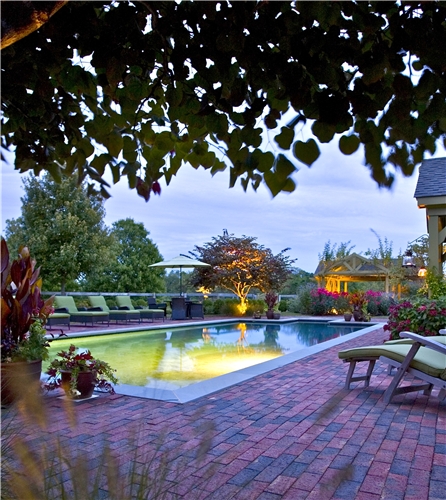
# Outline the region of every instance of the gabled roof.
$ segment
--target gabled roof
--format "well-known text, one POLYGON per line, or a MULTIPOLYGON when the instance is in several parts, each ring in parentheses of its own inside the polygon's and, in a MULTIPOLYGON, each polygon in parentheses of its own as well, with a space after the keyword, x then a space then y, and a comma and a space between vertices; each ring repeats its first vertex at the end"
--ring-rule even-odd
POLYGON ((389 271, 385 266, 378 262, 369 259, 356 253, 352 253, 344 258, 330 263, 320 262, 315 272, 315 276, 320 275, 325 276, 329 275, 336 276, 361 276, 368 275, 372 276, 381 275, 387 275, 389 271))
POLYGON ((414 196, 416 198, 420 198, 440 196, 446 196, 446 157, 443 158, 437 158, 424 160, 421 165, 419 171, 419 176, 414 196))

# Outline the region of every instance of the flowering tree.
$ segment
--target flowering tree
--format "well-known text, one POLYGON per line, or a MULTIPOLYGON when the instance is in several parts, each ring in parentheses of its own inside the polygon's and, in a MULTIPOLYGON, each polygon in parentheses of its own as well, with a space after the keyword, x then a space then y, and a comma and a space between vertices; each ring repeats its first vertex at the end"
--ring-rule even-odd
POLYGON ((192 283, 197 287, 202 287, 206 289, 213 289, 218 286, 228 290, 236 295, 240 300, 239 310, 243 313, 247 310, 247 297, 252 288, 257 288, 263 292, 278 291, 291 273, 291 266, 294 261, 284 254, 290 249, 284 249, 278 255, 273 255, 272 251, 256 243, 256 238, 244 236, 238 238, 233 235, 225 235, 212 238, 212 241, 200 246, 195 246, 195 251, 190 253, 196 258, 211 265, 211 267, 199 268, 195 269, 192 278, 192 283))

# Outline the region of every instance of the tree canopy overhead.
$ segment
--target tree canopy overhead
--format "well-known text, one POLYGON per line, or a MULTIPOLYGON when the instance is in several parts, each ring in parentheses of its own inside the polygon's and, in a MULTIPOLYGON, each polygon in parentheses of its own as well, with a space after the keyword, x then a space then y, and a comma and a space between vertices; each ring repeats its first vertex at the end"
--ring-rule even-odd
MULTIPOLYGON (((91 2, 70 1, 36 31, 2 50, 2 145, 15 147, 15 167, 21 172, 47 170, 56 179, 78 173, 81 180, 87 177, 101 183, 102 195, 107 196, 103 175, 109 167, 115 183, 123 176, 147 201, 151 192, 160 193, 159 180, 164 177, 167 185, 185 162, 213 173, 229 168, 230 187, 239 179, 245 189, 265 183, 273 195, 296 188, 291 177, 300 163, 311 165, 320 156, 319 144, 339 140, 339 149, 345 154, 353 154, 362 144, 366 162, 376 183, 390 187, 396 169, 409 176, 427 153, 434 153, 439 141, 446 143, 446 22, 446 2, 345 1, 341 2, 240 1, 198 2, 181 1, 91 2), (300 131, 308 119, 313 137, 305 141, 300 131)), ((7 23, 19 2, 2 2, 3 36, 14 40, 14 22, 7 23)), ((36 9, 49 2, 31 2, 36 9)))

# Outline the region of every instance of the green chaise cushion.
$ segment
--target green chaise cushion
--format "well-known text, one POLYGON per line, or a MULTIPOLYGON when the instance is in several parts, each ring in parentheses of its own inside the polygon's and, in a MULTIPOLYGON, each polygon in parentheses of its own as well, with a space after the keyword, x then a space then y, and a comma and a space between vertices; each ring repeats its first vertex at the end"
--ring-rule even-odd
MULTIPOLYGON (((351 361, 374 358, 378 359, 381 355, 398 362, 402 364, 411 347, 411 344, 386 345, 384 344, 380 346, 366 346, 338 351, 338 357, 345 361, 351 361)), ((433 350, 426 347, 420 347, 410 365, 413 368, 434 377, 446 380, 446 356, 442 353, 433 350)))
POLYGON ((108 317, 109 313, 105 311, 79 311, 76 306, 73 297, 69 296, 56 296, 55 299, 54 304, 56 308, 63 308, 67 309, 70 315, 75 316, 83 316, 88 317, 95 316, 99 317, 101 316, 108 317))
MULTIPOLYGON (((402 339, 390 340, 385 342, 384 345, 389 345, 408 344, 413 344, 414 340, 408 338, 404 338, 402 339)), ((436 336, 432 336, 426 337, 430 340, 434 340, 435 341, 446 345, 446 335, 440 335, 436 336)))
POLYGON ((130 297, 128 296, 116 296, 116 301, 119 307, 126 307, 131 311, 137 311, 141 313, 157 313, 159 314, 162 309, 139 308, 137 309, 134 307, 130 297))
POLYGON ((139 319, 140 315, 138 311, 134 310, 110 310, 103 296, 88 296, 88 299, 92 307, 101 307, 103 311, 105 311, 109 313, 111 317, 115 316, 116 317, 122 317, 128 319, 139 319))

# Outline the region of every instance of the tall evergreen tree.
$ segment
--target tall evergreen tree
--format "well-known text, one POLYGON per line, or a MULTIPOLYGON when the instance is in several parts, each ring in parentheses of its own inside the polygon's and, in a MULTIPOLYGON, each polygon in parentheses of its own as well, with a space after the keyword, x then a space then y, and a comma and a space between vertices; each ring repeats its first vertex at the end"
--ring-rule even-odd
POLYGON ((130 218, 112 223, 111 235, 113 242, 109 249, 110 256, 102 262, 88 278, 83 286, 90 291, 111 292, 165 292, 164 269, 148 267, 149 265, 163 260, 158 248, 149 237, 149 233, 142 223, 138 223, 130 218))
POLYGON ((105 213, 102 199, 97 196, 89 195, 84 184, 78 185, 76 177, 72 177, 56 184, 47 173, 42 178, 34 177, 25 178, 23 182, 25 194, 21 199, 22 204, 20 217, 6 221, 5 235, 12 253, 22 245, 27 245, 30 249, 42 268, 45 289, 64 293, 67 287, 73 288, 77 286, 76 282, 95 268, 106 253, 109 242, 108 232, 103 221, 105 213))

